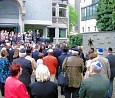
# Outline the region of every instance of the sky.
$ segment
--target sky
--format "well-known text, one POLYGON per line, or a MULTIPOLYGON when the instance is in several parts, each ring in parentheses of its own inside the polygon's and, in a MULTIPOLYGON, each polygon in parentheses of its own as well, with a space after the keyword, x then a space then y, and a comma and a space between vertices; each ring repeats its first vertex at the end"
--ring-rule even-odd
POLYGON ((69 0, 69 3, 73 5, 74 5, 74 0, 69 0))

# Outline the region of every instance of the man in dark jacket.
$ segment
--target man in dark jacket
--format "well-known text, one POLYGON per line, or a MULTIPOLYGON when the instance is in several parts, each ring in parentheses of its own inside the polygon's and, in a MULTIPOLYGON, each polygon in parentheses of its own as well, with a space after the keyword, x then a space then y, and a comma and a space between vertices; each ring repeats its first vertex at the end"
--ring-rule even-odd
POLYGON ((31 83, 31 79, 32 69, 31 61, 30 61, 26 59, 25 58, 26 54, 26 50, 24 49, 20 49, 19 54, 19 58, 15 59, 13 62, 13 64, 17 64, 15 63, 21 64, 21 66, 23 70, 22 69, 22 73, 19 77, 19 80, 24 83, 29 93, 29 84, 31 83))
POLYGON ((110 47, 107 49, 108 55, 106 58, 108 59, 110 66, 111 74, 110 81, 110 85, 109 89, 108 96, 107 98, 112 98, 113 88, 113 82, 115 75, 115 55, 112 54, 112 48, 110 47))
MULTIPOLYGON (((68 57, 68 49, 69 48, 65 47, 62 49, 62 53, 58 58, 58 74, 57 72, 58 76, 62 70, 62 64, 65 58, 68 57)), ((64 93, 64 87, 61 87, 61 95, 65 94, 64 93)))

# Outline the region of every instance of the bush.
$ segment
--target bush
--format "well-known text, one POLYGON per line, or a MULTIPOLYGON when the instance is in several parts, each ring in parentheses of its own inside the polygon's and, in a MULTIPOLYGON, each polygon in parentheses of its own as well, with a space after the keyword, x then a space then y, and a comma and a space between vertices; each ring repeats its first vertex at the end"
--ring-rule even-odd
POLYGON ((83 43, 83 34, 79 33, 81 34, 72 35, 70 36, 68 44, 69 47, 76 46, 81 46, 83 43))

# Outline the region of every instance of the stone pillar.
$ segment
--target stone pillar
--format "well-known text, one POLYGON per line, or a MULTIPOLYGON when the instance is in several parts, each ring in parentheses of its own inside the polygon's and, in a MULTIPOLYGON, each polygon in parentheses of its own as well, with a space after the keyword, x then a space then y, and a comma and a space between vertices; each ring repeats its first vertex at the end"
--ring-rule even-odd
POLYGON ((19 21, 20 31, 18 32, 22 33, 23 32, 22 23, 22 16, 20 12, 19 13, 19 21))
POLYGON ((47 27, 44 27, 43 31, 43 35, 46 39, 47 37, 47 27))
POLYGON ((56 40, 56 44, 60 43, 58 42, 59 36, 59 29, 60 28, 56 27, 55 32, 56 32, 55 36, 56 40))

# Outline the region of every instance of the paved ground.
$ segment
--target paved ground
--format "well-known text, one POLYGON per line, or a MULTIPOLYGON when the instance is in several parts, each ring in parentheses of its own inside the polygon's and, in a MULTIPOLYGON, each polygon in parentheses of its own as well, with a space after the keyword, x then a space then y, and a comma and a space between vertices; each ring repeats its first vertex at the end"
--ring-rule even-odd
MULTIPOLYGON (((58 98, 66 98, 64 96, 60 95, 60 87, 58 87, 58 92, 59 90, 58 94, 59 94, 58 98)), ((114 89, 113 87, 114 91, 113 89, 113 94, 112 98, 115 98, 115 78, 114 81, 114 89)), ((3 98, 1 95, 0 93, 0 98, 3 98)))

